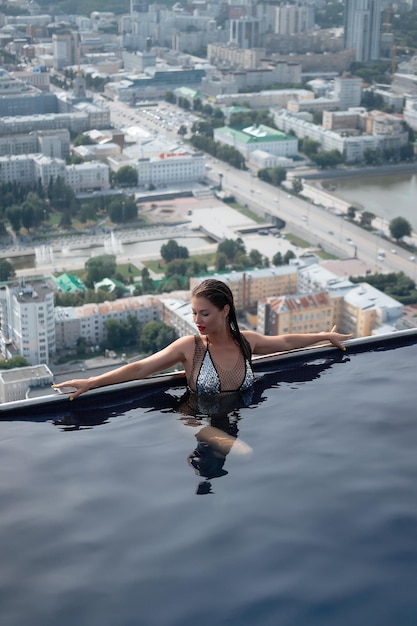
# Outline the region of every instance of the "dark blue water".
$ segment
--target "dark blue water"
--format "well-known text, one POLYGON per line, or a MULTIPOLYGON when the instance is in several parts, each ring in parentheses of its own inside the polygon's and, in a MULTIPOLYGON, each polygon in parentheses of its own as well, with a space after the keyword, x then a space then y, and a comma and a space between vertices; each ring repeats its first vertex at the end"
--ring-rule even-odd
MULTIPOLYGON (((235 412, 232 421, 240 439, 252 447, 252 455, 227 455, 223 476, 204 481, 186 461, 195 446, 195 436, 204 422, 184 419, 179 413, 130 404, 100 412, 103 423, 90 428, 88 419, 77 426, 77 407, 60 410, 58 425, 42 414, 0 422, 0 623, 5 626, 290 626, 415 625, 417 621, 417 434, 415 361, 416 345, 352 354, 334 361, 319 359, 290 373, 270 373, 259 383, 254 403, 235 412), (211 493, 196 495, 199 483, 209 484, 211 493)), ((154 392, 154 406, 161 406, 161 393, 154 392)))

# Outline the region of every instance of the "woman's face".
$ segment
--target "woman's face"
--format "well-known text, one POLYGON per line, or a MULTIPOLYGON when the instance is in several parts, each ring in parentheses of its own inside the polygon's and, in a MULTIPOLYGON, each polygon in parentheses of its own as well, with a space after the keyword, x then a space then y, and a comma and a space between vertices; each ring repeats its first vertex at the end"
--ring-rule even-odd
POLYGON ((210 333, 223 331, 226 325, 226 321, 229 310, 229 305, 226 305, 221 311, 205 297, 193 297, 191 301, 194 322, 199 332, 206 335, 210 333))

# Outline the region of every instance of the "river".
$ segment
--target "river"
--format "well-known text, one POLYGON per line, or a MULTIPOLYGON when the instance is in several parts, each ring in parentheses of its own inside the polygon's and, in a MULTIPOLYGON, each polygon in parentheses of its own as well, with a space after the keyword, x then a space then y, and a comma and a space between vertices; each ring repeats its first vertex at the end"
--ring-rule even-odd
POLYGON ((365 210, 369 211, 389 222, 393 218, 401 216, 409 221, 413 230, 417 232, 417 172, 401 174, 334 179, 323 182, 323 186, 330 190, 338 196, 365 210))

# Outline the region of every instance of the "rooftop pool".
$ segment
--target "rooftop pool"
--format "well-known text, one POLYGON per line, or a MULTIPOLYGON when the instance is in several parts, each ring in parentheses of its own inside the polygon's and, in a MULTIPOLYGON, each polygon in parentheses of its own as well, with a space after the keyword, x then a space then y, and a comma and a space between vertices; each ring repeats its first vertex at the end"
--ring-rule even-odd
POLYGON ((64 396, 0 406, 0 529, 2 565, 0 571, 0 613, 3 626, 360 626, 415 626, 417 622, 417 452, 416 376, 417 332, 405 331, 383 337, 349 341, 346 353, 327 346, 256 361, 257 379, 253 396, 233 404, 197 407, 181 400, 185 389, 180 374, 98 390, 71 402, 64 396), (206 443, 202 434, 211 426, 237 439, 226 458, 206 443))

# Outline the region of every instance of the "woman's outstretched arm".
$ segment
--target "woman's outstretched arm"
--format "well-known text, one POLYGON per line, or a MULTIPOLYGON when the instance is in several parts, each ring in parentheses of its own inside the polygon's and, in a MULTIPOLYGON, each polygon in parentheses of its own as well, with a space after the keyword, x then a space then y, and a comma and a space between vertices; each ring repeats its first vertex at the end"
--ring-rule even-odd
POLYGON ((160 351, 150 356, 138 361, 127 364, 100 375, 88 378, 68 380, 58 384, 54 384, 52 388, 59 389, 69 389, 66 393, 71 394, 69 399, 74 399, 83 393, 95 388, 141 379, 179 364, 185 365, 190 356, 191 339, 194 341, 192 337, 182 337, 160 351))
POLYGON ((268 354, 276 352, 287 351, 307 347, 318 343, 327 342, 342 350, 346 349, 343 343, 351 337, 351 334, 344 334, 332 331, 328 332, 297 334, 287 334, 275 336, 265 336, 254 331, 243 331, 242 333, 250 343, 253 354, 268 354))

